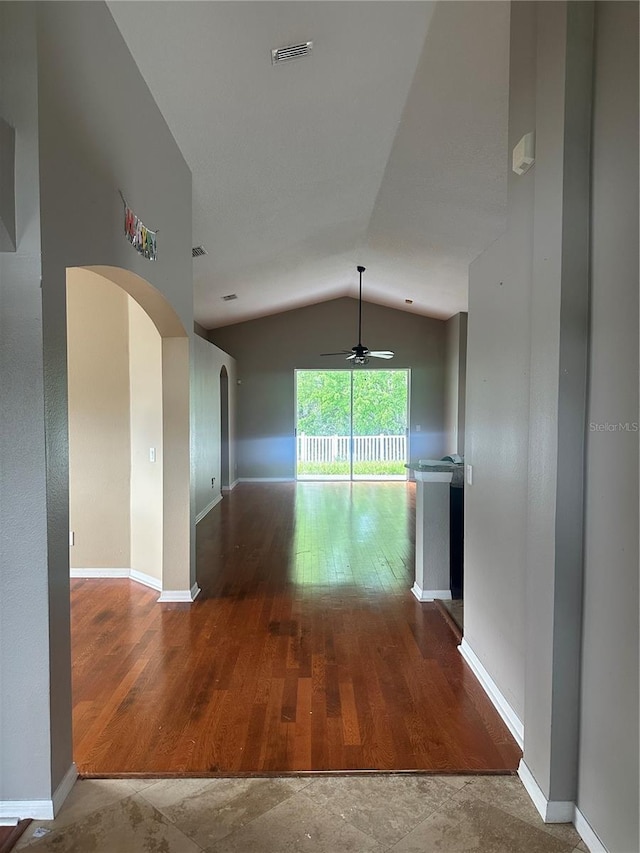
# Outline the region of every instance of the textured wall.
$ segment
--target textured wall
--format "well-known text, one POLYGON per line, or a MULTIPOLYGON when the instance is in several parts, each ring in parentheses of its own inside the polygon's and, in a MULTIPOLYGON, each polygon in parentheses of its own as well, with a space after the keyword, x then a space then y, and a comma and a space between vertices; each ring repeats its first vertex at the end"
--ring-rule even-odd
MULTIPOLYGON (((507 231, 470 266, 467 373, 465 461, 473 465, 473 485, 465 489, 465 637, 519 717, 524 714, 524 679, 525 659, 524 610, 529 408, 529 315, 530 301, 534 170, 519 178, 509 171, 508 216, 507 231)), ((511 11, 511 48, 509 148, 535 126, 535 16, 533 3, 515 3, 511 11)))
POLYGON ((128 312, 130 428, 130 535, 131 568, 160 581, 162 577, 163 487, 162 377, 162 340, 153 322, 132 297, 126 296, 128 312), (155 463, 150 460, 150 450, 153 446, 156 453, 155 463))
MULTIPOLYGON (((20 495, 3 521, 2 608, 9 601, 13 610, 1 630, 9 630, 12 662, 6 672, 12 686, 10 700, 3 697, 0 751, 3 799, 49 800, 72 764, 69 596, 67 390, 66 359, 66 268, 100 263, 126 268, 147 278, 172 304, 188 333, 192 329, 191 175, 104 3, 56 4, 1 4, 2 116, 19 130, 16 177, 19 246, 12 264, 2 258, 3 321, 11 332, 2 335, 3 390, 13 402, 1 411, 13 413, 3 432, 2 472, 20 495), (123 210, 118 188, 150 227, 162 230, 157 263, 145 262, 122 237, 123 210), (29 743, 30 761, 24 762, 24 743, 29 743), (40 287, 40 249, 42 253, 42 291, 40 287)), ((186 494, 179 493, 187 515, 178 519, 189 531, 188 443, 185 439, 186 494)), ((189 564, 189 544, 178 553, 181 565, 189 564)), ((184 420, 188 426, 188 394, 184 420)))
POLYGON ((638 4, 605 2, 596 4, 596 47, 593 143, 591 337, 588 422, 586 468, 585 560, 580 755, 578 806, 609 851, 617 853, 640 849, 638 818, 638 432, 606 429, 606 424, 632 424, 638 419, 638 4))
MULTIPOLYGON (((39 220, 36 44, 34 4, 4 4, 0 4, 0 113, 16 130, 21 142, 16 148, 17 252, 0 254, 0 513, 3 521, 0 536, 0 761, 0 800, 50 796, 49 653, 45 451, 40 238, 39 220), (25 761, 24 744, 28 742, 31 761, 25 761)), ((63 692, 71 687, 67 664, 67 673, 59 673, 63 692)), ((66 736, 71 737, 70 717, 66 722, 66 736)))
POLYGON ((115 285, 79 270, 70 271, 67 287, 69 443, 69 525, 74 534, 74 544, 70 549, 71 568, 129 568, 131 564, 130 543, 130 426, 128 296, 115 285))
MULTIPOLYGON (((193 358, 194 374, 192 385, 192 456, 196 493, 196 515, 201 514, 221 492, 220 389, 220 372, 223 365, 226 367, 229 379, 230 419, 232 432, 235 413, 236 364, 234 359, 202 337, 196 336, 194 340, 193 358), (210 481, 214 477, 214 487, 210 481)), ((230 461, 230 471, 232 476, 236 460, 232 454, 230 461)), ((233 440, 231 446, 233 455, 233 440)))

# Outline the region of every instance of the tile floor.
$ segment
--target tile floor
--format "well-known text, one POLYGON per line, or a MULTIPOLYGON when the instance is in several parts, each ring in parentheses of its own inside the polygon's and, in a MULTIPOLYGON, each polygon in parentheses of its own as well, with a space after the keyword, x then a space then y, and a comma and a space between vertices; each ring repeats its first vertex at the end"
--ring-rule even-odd
POLYGON ((315 853, 430 853, 436 851, 446 853, 569 853, 588 850, 571 825, 543 825, 517 777, 497 776, 482 777, 403 775, 389 776, 287 777, 265 779, 79 780, 55 821, 33 821, 15 850, 64 853, 296 853, 300 851, 315 853))

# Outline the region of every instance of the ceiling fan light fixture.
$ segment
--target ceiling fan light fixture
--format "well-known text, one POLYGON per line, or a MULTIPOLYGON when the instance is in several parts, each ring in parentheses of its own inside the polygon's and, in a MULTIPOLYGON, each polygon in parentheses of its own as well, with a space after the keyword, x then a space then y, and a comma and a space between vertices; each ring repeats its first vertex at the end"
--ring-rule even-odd
POLYGON ((389 350, 383 351, 372 351, 366 346, 362 344, 362 274, 366 271, 364 266, 358 265, 357 270, 359 274, 359 290, 358 313, 358 344, 353 347, 350 352, 346 350, 338 352, 326 353, 322 353, 321 356, 346 355, 346 360, 352 361, 354 365, 365 365, 369 363, 371 357, 375 358, 390 359, 394 357, 394 352, 389 350))

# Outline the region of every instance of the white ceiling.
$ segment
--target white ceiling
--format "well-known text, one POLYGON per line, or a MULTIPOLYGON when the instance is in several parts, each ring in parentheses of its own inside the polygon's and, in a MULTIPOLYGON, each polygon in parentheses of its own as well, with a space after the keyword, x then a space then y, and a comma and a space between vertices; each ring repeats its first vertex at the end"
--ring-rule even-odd
POLYGON ((365 264, 364 296, 371 301, 438 317, 448 317, 467 307, 467 264, 504 230, 507 160, 508 2, 335 2, 136 2, 109 2, 110 9, 193 174, 193 240, 210 254, 193 261, 195 319, 208 329, 357 292, 356 263, 365 264), (309 40, 314 42, 311 57, 273 68, 270 61, 270 49, 309 40), (236 301, 222 302, 222 295, 237 293, 236 301))

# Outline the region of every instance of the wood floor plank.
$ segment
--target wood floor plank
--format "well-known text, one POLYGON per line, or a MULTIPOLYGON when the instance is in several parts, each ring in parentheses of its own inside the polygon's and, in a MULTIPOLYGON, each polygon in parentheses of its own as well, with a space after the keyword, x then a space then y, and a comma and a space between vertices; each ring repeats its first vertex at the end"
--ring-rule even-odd
POLYGON ((514 771, 522 754, 457 649, 457 640, 436 605, 417 602, 409 591, 413 581, 415 491, 409 483, 241 484, 198 525, 197 568, 202 594, 193 605, 157 604, 157 594, 128 580, 72 580, 72 621, 75 760, 82 774, 141 773, 229 774, 343 770, 514 771))

